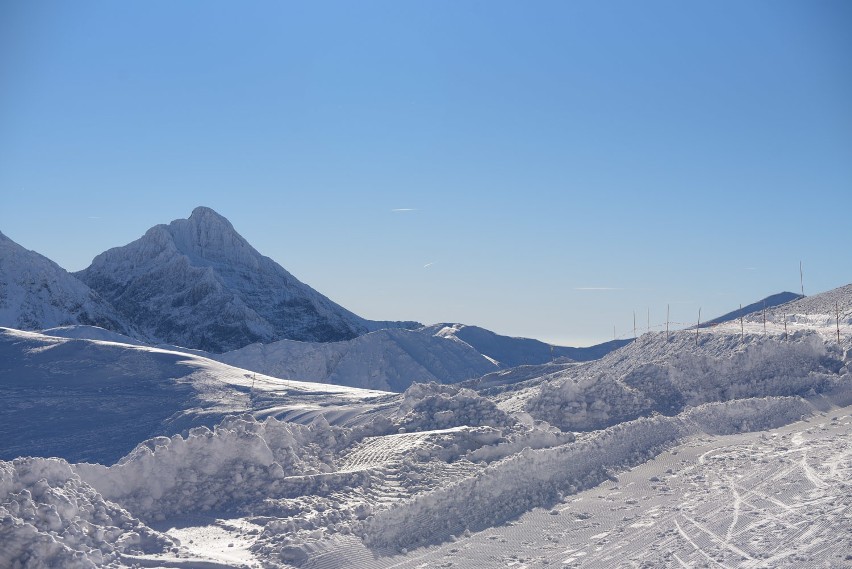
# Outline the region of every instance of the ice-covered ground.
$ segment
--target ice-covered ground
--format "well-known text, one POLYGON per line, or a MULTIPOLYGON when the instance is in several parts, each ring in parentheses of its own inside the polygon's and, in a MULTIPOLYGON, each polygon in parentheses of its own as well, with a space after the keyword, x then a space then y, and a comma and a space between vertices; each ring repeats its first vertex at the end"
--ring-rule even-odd
MULTIPOLYGON (((262 397, 253 392, 244 370, 173 352, 132 348, 147 358, 176 358, 168 366, 185 366, 200 376, 189 384, 211 385, 220 414, 215 423, 145 440, 115 464, 71 464, 59 459, 25 458, 0 464, 0 543, 15 544, 0 554, 3 567, 91 566, 320 568, 367 567, 843 567, 852 565, 852 352, 849 287, 768 313, 766 333, 761 316, 706 329, 647 335, 601 360, 588 363, 519 368, 460 386, 417 383, 399 395, 354 390, 322 393, 323 386, 304 384, 289 390, 270 377, 262 397), (783 311, 790 310, 784 335, 783 311), (837 344, 838 319, 844 332, 837 344), (842 318, 833 315, 836 299, 842 318)), ((52 350, 99 350, 104 346, 5 331, 35 374, 52 350)), ((16 414, 27 416, 23 399, 16 399, 16 414)), ((120 401, 121 390, 108 394, 120 401)))

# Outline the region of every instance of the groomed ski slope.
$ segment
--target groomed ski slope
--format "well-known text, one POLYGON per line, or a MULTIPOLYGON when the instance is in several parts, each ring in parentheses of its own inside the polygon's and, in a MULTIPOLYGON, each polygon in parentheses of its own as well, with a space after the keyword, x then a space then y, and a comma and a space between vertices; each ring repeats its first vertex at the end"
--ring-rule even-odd
MULTIPOLYGON (((75 464, 56 459, 26 458, 0 463, 0 538, 17 546, 0 552, 2 567, 308 567, 312 568, 459 567, 843 567, 852 565, 852 452, 848 444, 852 422, 851 335, 832 336, 834 301, 812 299, 796 330, 783 334, 783 323, 755 321, 732 323, 706 330, 648 335, 599 361, 548 369, 544 378, 526 377, 514 389, 508 384, 489 397, 463 387, 422 384, 353 412, 346 423, 332 424, 318 413, 310 424, 288 423, 260 413, 226 417, 213 428, 202 427, 144 442, 114 465, 75 464), (118 523, 118 506, 129 516, 118 523)), ((846 300, 846 290, 829 294, 846 300)))

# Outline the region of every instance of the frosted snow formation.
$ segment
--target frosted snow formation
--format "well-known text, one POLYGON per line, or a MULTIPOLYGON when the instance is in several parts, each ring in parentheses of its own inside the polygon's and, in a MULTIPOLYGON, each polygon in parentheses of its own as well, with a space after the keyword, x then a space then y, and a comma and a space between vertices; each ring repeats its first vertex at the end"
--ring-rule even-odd
POLYGON ((287 478, 319 474, 331 470, 327 456, 340 444, 335 441, 335 430, 326 424, 321 428, 281 422, 270 418, 261 423, 248 416, 225 419, 212 430, 205 427, 192 428, 187 436, 158 437, 144 442, 115 465, 108 467, 97 464, 79 464, 74 468, 83 478, 93 485, 108 499, 122 504, 144 520, 155 520, 176 515, 237 508, 244 504, 259 503, 289 489, 287 478))
POLYGON ((519 407, 533 416, 565 429, 576 430, 599 429, 656 412, 668 415, 677 414, 686 408, 708 402, 775 395, 799 395, 824 391, 843 364, 843 348, 825 343, 817 332, 799 331, 780 343, 776 337, 753 335, 743 339, 736 333, 693 334, 681 332, 667 339, 665 333, 645 334, 632 344, 605 358, 585 366, 570 368, 560 375, 528 390, 515 392, 502 404, 510 408, 519 407))
POLYGON ((20 458, 10 462, 0 462, 0 563, 0 567, 11 569, 38 567, 59 567, 71 569, 123 566, 122 553, 162 553, 174 547, 173 541, 165 535, 154 531, 129 514, 126 510, 107 500, 75 474, 69 464, 62 459, 20 458))

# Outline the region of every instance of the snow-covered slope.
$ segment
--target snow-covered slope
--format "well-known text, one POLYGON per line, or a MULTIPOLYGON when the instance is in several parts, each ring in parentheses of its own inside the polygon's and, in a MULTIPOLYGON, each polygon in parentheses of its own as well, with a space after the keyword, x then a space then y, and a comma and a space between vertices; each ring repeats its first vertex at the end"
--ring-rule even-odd
POLYGON ((414 382, 428 382, 451 383, 480 376, 503 367, 498 363, 486 357, 467 344, 454 338, 437 336, 426 329, 413 330, 387 329, 373 332, 345 342, 325 343, 309 343, 284 340, 270 344, 254 344, 238 350, 211 356, 222 362, 282 378, 291 378, 381 390, 402 391, 414 382))
POLYGON ((75 324, 83 324, 99 326, 118 332, 125 333, 129 331, 122 319, 109 303, 83 283, 53 262, 36 252, 27 250, 0 233, 0 325, 25 330, 37 330, 51 327, 75 324))
MULTIPOLYGON (((501 336, 481 328, 456 324, 438 324, 413 330, 397 329, 379 330, 345 342, 317 343, 282 341, 269 344, 256 344, 210 357, 226 363, 281 378, 293 378, 373 389, 402 391, 415 382, 455 383, 520 365, 546 364, 556 360, 567 363, 566 354, 597 348, 569 348, 551 345, 535 340, 501 336)), ((601 350, 606 353, 621 344, 611 343, 601 350)), ((587 357, 591 352, 582 352, 587 357)))
POLYGON ((409 325, 405 323, 376 323, 360 318, 299 281, 279 265, 256 251, 233 227, 229 221, 209 208, 197 207, 188 218, 153 227, 141 238, 125 246, 111 249, 97 256, 88 268, 76 274, 83 281, 107 299, 151 340, 214 352, 228 351, 256 342, 268 342, 284 339, 327 342, 353 338, 372 329, 389 325, 409 325))
POLYGON ((53 337, 40 334, 0 328, 0 442, 0 460, 23 455, 58 456, 73 461, 84 460, 111 463, 130 451, 139 442, 153 436, 174 434, 199 425, 212 426, 228 415, 251 412, 261 416, 300 417, 310 420, 320 414, 327 414, 330 419, 351 417, 368 409, 388 395, 345 387, 279 380, 185 353, 110 342, 53 337))
POLYGON ((803 297, 801 295, 789 292, 784 292, 775 294, 736 310, 730 312, 701 324, 704 327, 731 321, 759 312, 762 314, 762 310, 772 308, 789 303, 803 297))

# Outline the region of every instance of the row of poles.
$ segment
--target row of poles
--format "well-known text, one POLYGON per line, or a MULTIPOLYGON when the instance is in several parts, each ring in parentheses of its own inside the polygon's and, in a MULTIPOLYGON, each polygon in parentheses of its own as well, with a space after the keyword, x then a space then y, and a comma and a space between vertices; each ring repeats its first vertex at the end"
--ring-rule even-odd
MULTIPOLYGON (((839 308, 837 300, 835 303, 836 319, 836 326, 837 342, 840 343, 839 308)), ((803 273, 803 264, 800 260, 800 285, 801 297, 804 298, 803 273)), ((669 339, 670 306, 667 304, 666 327, 666 334, 667 342, 669 339)), ((744 316, 742 313, 742 303, 740 305, 741 340, 744 341, 744 316)), ((699 307, 696 329, 696 346, 698 342, 698 333, 700 329, 701 319, 701 308, 699 307)), ((633 315, 633 332, 634 340, 637 336, 636 313, 634 310, 633 315)), ((766 332, 766 307, 764 301, 763 310, 763 321, 764 335, 766 332)), ((784 314, 784 339, 788 339, 787 323, 786 312, 784 314)), ((650 333, 650 307, 647 314, 647 329, 650 333)), ((615 326, 613 326, 613 340, 617 339, 615 326)))
MULTIPOLYGON (((836 320, 836 328, 837 342, 840 343, 839 304, 836 300, 835 304, 836 320)), ((741 326, 741 340, 744 341, 744 315, 742 312, 742 305, 741 303, 739 308, 740 314, 739 318, 741 326)), ((670 305, 667 305, 666 330, 666 339, 669 340, 670 335, 669 331, 670 315, 670 305)), ((699 307, 697 324, 695 328, 696 332, 696 346, 698 343, 698 338, 701 322, 701 307, 699 307)), ((762 319, 764 335, 767 331, 766 306, 764 302, 762 313, 762 319)), ((783 313, 784 335, 784 339, 788 340, 787 317, 786 311, 783 313)), ((633 310, 633 332, 634 340, 637 336, 637 331, 636 312, 633 310)), ((647 313, 647 329, 650 333, 650 307, 647 313)), ((617 339, 615 326, 613 326, 613 340, 617 339)))

